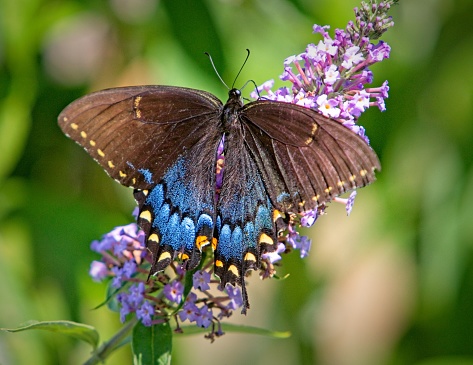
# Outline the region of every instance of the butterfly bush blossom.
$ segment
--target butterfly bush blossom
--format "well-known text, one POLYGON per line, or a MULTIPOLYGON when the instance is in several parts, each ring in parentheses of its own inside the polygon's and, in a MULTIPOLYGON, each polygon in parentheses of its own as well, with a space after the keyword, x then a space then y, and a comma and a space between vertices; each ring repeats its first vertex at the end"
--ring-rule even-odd
MULTIPOLYGON (((394 24, 386 11, 398 0, 393 0, 377 3, 372 0, 369 4, 362 2, 361 9, 355 8, 355 22, 350 21, 345 29, 336 29, 332 38, 328 32, 329 26, 313 25, 313 31, 323 37, 317 44, 309 44, 303 53, 289 57, 284 62, 284 71, 280 78, 291 83, 291 87, 282 87, 273 91, 274 80, 266 81, 251 94, 253 98, 261 98, 297 104, 317 111, 325 116, 335 119, 369 142, 363 127, 357 123, 359 115, 373 105, 384 111, 389 88, 386 81, 379 87, 367 87, 373 80, 373 74, 368 67, 389 57, 390 47, 384 42, 372 43, 394 24)), ((91 244, 91 249, 102 256, 101 260, 92 262, 89 275, 97 282, 110 278, 111 293, 116 295, 114 299, 119 303, 120 318, 123 323, 132 316, 136 316, 146 327, 175 318, 177 332, 182 331, 180 323, 191 323, 204 328, 211 328, 208 338, 212 339, 223 334, 220 321, 244 305, 240 288, 229 285, 224 288, 218 288, 219 280, 213 276, 213 261, 210 253, 205 252, 198 268, 191 272, 186 272, 177 261, 172 262, 168 269, 157 274, 153 280, 149 280, 149 268, 152 262, 152 256, 145 246, 145 235, 135 223, 118 227, 91 244)), ((262 255, 261 278, 273 277, 282 254, 294 249, 300 250, 300 256, 304 257, 309 253, 311 241, 306 237, 299 235, 296 228, 312 226, 320 215, 324 213, 325 205, 314 210, 291 216, 288 227, 281 237, 276 251, 262 255)), ((224 173, 223 138, 217 152, 217 168, 216 199, 218 199, 224 173)), ((356 191, 347 198, 334 199, 346 205, 347 215, 352 211, 356 191)))

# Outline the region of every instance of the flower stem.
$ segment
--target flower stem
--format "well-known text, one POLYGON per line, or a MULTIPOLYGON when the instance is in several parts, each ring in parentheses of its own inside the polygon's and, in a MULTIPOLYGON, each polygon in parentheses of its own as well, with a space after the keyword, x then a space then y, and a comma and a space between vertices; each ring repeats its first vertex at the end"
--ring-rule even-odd
POLYGON ((115 334, 111 339, 101 345, 98 349, 94 351, 92 355, 83 365, 92 365, 96 364, 103 363, 110 354, 130 340, 126 339, 135 325, 138 321, 137 317, 132 317, 132 319, 124 325, 122 329, 115 334))

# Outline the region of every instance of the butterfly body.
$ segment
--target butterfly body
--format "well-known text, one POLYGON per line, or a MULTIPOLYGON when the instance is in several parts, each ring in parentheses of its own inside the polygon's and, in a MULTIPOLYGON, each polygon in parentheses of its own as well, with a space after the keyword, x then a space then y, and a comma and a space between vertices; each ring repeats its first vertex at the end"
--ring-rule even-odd
POLYGON ((242 104, 240 90, 230 89, 228 101, 224 104, 210 93, 186 88, 167 86, 143 86, 109 89, 90 94, 70 104, 59 116, 59 124, 64 132, 82 146, 112 177, 123 185, 133 187, 140 211, 137 222, 146 234, 148 247, 154 257, 153 273, 163 270, 178 255, 188 270, 198 266, 203 248, 210 245, 214 251, 214 268, 224 287, 228 283, 241 285, 245 303, 244 312, 248 306, 244 278, 246 271, 259 268, 262 254, 274 251, 277 246, 278 232, 286 227, 281 217, 284 213, 297 213, 314 209, 346 191, 366 185, 374 180, 374 169, 381 169, 376 155, 364 140, 336 121, 324 117, 312 110, 292 104, 263 100, 242 104), (222 140, 224 161, 222 182, 217 185, 217 151, 222 140))

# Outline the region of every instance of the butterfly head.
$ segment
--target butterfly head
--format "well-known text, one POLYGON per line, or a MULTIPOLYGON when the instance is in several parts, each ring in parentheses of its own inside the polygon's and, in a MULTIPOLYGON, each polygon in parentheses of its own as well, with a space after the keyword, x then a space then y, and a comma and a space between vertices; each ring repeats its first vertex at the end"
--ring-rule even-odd
POLYGON ((240 106, 240 108, 243 104, 241 98, 241 92, 239 89, 233 88, 229 90, 228 95, 229 97, 226 104, 229 105, 233 105, 240 106))

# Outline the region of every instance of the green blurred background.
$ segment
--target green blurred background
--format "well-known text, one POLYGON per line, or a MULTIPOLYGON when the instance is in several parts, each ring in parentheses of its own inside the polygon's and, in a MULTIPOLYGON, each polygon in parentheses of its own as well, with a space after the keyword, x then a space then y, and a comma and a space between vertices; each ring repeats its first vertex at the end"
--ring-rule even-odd
MULTIPOLYGON (((279 274, 291 274, 285 281, 250 279, 249 292, 252 307, 246 318, 236 313, 231 321, 292 332, 290 340, 278 340, 246 335, 227 334, 212 344, 202 337, 174 337, 173 364, 303 364, 346 365, 409 364, 424 365, 473 364, 473 125, 472 121, 473 83, 473 0, 403 0, 391 12, 396 25, 382 38, 392 46, 391 58, 373 67, 376 86, 388 78, 391 89, 385 114, 373 109, 360 119, 384 165, 376 184, 359 191, 353 214, 347 219, 343 206, 332 206, 309 232, 314 242, 310 257, 301 261, 297 254, 287 255, 279 274)), ((313 23, 341 28, 353 17, 352 8, 360 4, 351 0, 87 0, 0 0, 0 327, 14 327, 28 320, 70 319, 96 326, 105 340, 121 327, 117 315, 104 308, 93 310, 104 299, 105 285, 92 282, 88 276, 89 263, 98 257, 89 250, 89 243, 115 226, 130 222, 134 204, 130 191, 111 180, 85 152, 62 134, 56 123, 57 115, 69 102, 95 89, 136 84, 171 84, 207 90, 225 99, 226 93, 203 52, 210 52, 225 81, 231 84, 249 48, 252 54, 235 86, 239 87, 251 78, 258 84, 274 77, 277 81, 285 57, 302 52, 308 43, 320 40, 310 32, 313 23)), ((87 359, 90 349, 84 344, 49 332, 0 333, 0 364, 77 364, 87 359)), ((130 350, 125 346, 106 363, 131 364, 130 350)))

